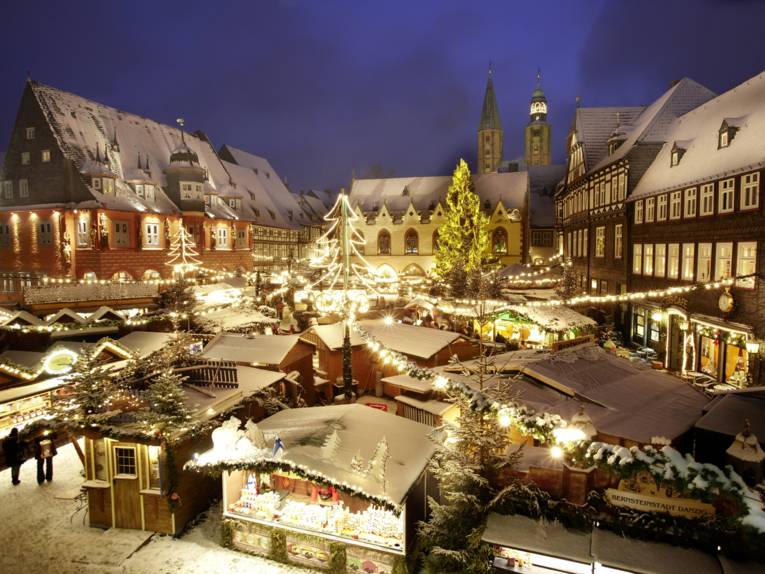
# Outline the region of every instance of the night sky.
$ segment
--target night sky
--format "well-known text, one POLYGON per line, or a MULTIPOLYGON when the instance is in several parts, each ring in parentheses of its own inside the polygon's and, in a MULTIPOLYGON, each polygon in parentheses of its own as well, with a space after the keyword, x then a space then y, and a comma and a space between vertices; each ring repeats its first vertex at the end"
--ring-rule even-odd
POLYGON ((212 2, 154 0, 41 2, 6 2, 2 9, 0 113, 0 151, 6 147, 28 71, 34 79, 122 109, 168 123, 183 115, 188 129, 205 131, 217 148, 225 142, 268 158, 293 189, 348 186, 353 169, 360 176, 384 173, 403 176, 448 174, 460 156, 474 162, 476 133, 489 60, 494 64, 496 89, 505 135, 505 158, 522 154, 522 135, 537 68, 541 68, 553 125, 554 161, 564 160, 564 142, 578 94, 584 106, 647 104, 661 94, 673 80, 688 76, 719 93, 765 69, 765 2, 709 0, 449 1, 361 1, 307 0, 212 2))

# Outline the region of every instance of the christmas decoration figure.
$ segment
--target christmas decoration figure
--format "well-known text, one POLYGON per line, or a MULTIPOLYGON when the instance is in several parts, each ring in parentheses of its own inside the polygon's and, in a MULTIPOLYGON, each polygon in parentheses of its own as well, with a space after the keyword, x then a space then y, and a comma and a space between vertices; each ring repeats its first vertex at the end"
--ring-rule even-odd
POLYGON ((284 445, 281 439, 278 434, 275 436, 272 453, 272 457, 276 457, 279 452, 284 452, 284 445))
POLYGON ((183 278, 186 274, 194 271, 203 264, 198 258, 199 254, 192 236, 187 231, 181 219, 178 226, 178 230, 173 236, 170 242, 170 247, 168 251, 168 260, 165 264, 173 269, 173 273, 183 278))

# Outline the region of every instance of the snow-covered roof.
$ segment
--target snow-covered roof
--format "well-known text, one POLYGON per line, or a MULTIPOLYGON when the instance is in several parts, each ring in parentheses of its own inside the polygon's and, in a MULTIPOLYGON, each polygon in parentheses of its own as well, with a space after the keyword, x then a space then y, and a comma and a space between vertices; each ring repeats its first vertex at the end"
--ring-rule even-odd
POLYGON ((437 416, 442 416, 450 410, 459 408, 455 404, 433 399, 422 400, 417 398, 405 395, 397 395, 395 398, 396 401, 413 407, 437 416))
POLYGON ((554 194, 558 183, 565 177, 566 165, 548 165, 546 166, 529 166, 528 171, 530 192, 529 197, 530 223, 532 227, 553 227, 555 223, 555 213, 554 194))
POLYGON ((765 440, 765 399, 765 387, 754 387, 725 394, 714 398, 703 417, 696 422, 695 427, 701 429, 734 437, 743 429, 746 420, 750 422, 752 432, 762 440, 765 440))
POLYGON ((203 316, 198 317, 197 321, 209 332, 244 331, 261 325, 279 323, 278 319, 268 317, 256 310, 250 309, 237 308, 231 306, 206 312, 203 316))
POLYGON ((578 328, 597 325, 596 321, 568 307, 562 306, 551 306, 537 307, 521 305, 511 305, 510 308, 514 313, 527 317, 529 321, 539 326, 547 331, 558 332, 563 332, 574 328, 578 328))
MULTIPOLYGON (((385 205, 391 213, 404 213, 411 203, 418 212, 430 212, 441 202, 443 206, 447 192, 452 180, 452 176, 420 177, 372 179, 357 179, 353 181, 349 197, 351 203, 354 207, 359 205, 364 213, 377 212, 385 205)), ((528 174, 524 172, 496 173, 473 175, 475 190, 483 202, 489 201, 492 211, 500 200, 507 210, 523 208, 528 188, 528 174)))
POLYGON ((205 417, 209 418, 233 407, 255 393, 281 380, 285 377, 284 373, 246 366, 237 366, 237 387, 213 387, 205 386, 202 392, 196 390, 193 385, 184 385, 185 397, 185 402, 190 411, 198 417, 203 413, 205 417))
POLYGON ((289 352, 298 343, 299 335, 254 335, 220 334, 207 345, 202 354, 203 358, 227 360, 242 364, 279 365, 285 358, 289 352))
POLYGON ((140 358, 144 358, 165 347, 173 337, 173 333, 142 331, 134 331, 118 339, 118 342, 140 358))
POLYGON ((359 321, 359 326, 382 344, 385 348, 411 356, 426 359, 431 357, 461 337, 459 333, 432 328, 396 323, 387 326, 383 320, 365 320, 359 321))
MULTIPOLYGON (((710 400, 701 392, 674 376, 616 356, 592 343, 555 352, 543 350, 509 352, 495 357, 496 367, 508 374, 494 380, 503 380, 511 385, 520 402, 539 411, 558 415, 568 420, 583 408, 599 432, 646 444, 655 436, 662 436, 674 440, 690 430, 703 413, 710 400)), ((454 372, 448 372, 449 367, 437 367, 436 371, 445 371, 449 378, 476 385, 471 379, 454 372)))
POLYGON ((297 470, 301 468, 320 474, 333 484, 340 484, 370 496, 385 500, 394 505, 401 505, 425 468, 435 449, 435 445, 429 437, 432 427, 373 409, 361 404, 350 404, 284 410, 257 423, 270 447, 277 434, 284 444, 284 453, 278 458, 272 460, 270 448, 263 456, 239 459, 228 456, 219 460, 215 448, 201 455, 198 462, 200 466, 220 462, 242 466, 250 462, 256 467, 258 462, 276 460, 297 470), (357 472, 351 469, 351 460, 357 455, 367 463, 384 437, 387 444, 388 458, 383 481, 371 473, 357 472), (328 457, 321 445, 336 429, 339 439, 333 456, 328 457))
POLYGON ((672 123, 667 133, 665 144, 632 193, 630 200, 669 190, 679 189, 734 174, 762 168, 765 164, 765 71, 678 118, 672 123), (729 146, 718 149, 718 136, 723 120, 739 118, 737 131, 729 146), (675 141, 691 142, 686 144, 685 152, 677 165, 671 166, 671 151, 675 141))
MULTIPOLYGON (((316 334, 321 341, 331 350, 342 349, 344 334, 344 324, 340 322, 338 323, 323 325, 318 325, 311 327, 311 331, 316 334)), ((356 346, 364 344, 363 340, 355 330, 350 329, 350 338, 351 346, 356 346)))
POLYGON ((617 114, 619 114, 619 120, 621 124, 629 124, 643 111, 644 107, 579 107, 576 111, 574 127, 578 143, 582 144, 584 151, 585 169, 589 172, 607 155, 608 147, 607 143, 610 136, 617 125, 617 114))
MULTIPOLYGON (((612 154, 601 159, 591 170, 597 170, 625 156, 635 145, 643 143, 662 143, 666 141, 667 133, 673 120, 715 97, 714 93, 705 87, 688 78, 684 78, 668 89, 660 98, 646 108, 627 126, 622 125, 626 132, 626 139, 612 154)), ((620 115, 620 124, 623 121, 620 115)))

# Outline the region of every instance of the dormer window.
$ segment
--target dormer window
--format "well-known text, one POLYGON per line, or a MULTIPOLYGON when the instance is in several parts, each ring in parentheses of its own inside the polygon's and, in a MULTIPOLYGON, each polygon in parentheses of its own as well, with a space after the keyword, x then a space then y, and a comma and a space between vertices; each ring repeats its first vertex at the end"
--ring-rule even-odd
POLYGON ((744 118, 725 118, 723 121, 719 130, 718 141, 718 149, 728 147, 734 138, 744 118))
POLYGON ((144 187, 145 191, 145 199, 149 201, 154 201, 155 199, 155 191, 154 186, 150 184, 146 184, 144 187))
POLYGON ((670 163, 671 167, 677 166, 680 162, 687 149, 686 145, 681 145, 680 142, 675 142, 671 151, 670 159, 670 163))
POLYGON ((92 182, 94 190, 101 190, 101 178, 93 178, 92 182))

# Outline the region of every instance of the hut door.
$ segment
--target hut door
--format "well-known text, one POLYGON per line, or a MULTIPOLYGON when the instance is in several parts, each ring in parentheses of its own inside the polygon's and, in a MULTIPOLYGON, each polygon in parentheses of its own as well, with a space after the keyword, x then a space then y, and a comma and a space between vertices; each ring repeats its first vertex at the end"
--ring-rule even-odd
POLYGON ((118 528, 135 529, 142 529, 138 450, 136 444, 114 443, 112 447, 113 473, 112 484, 114 500, 114 526, 118 528))

